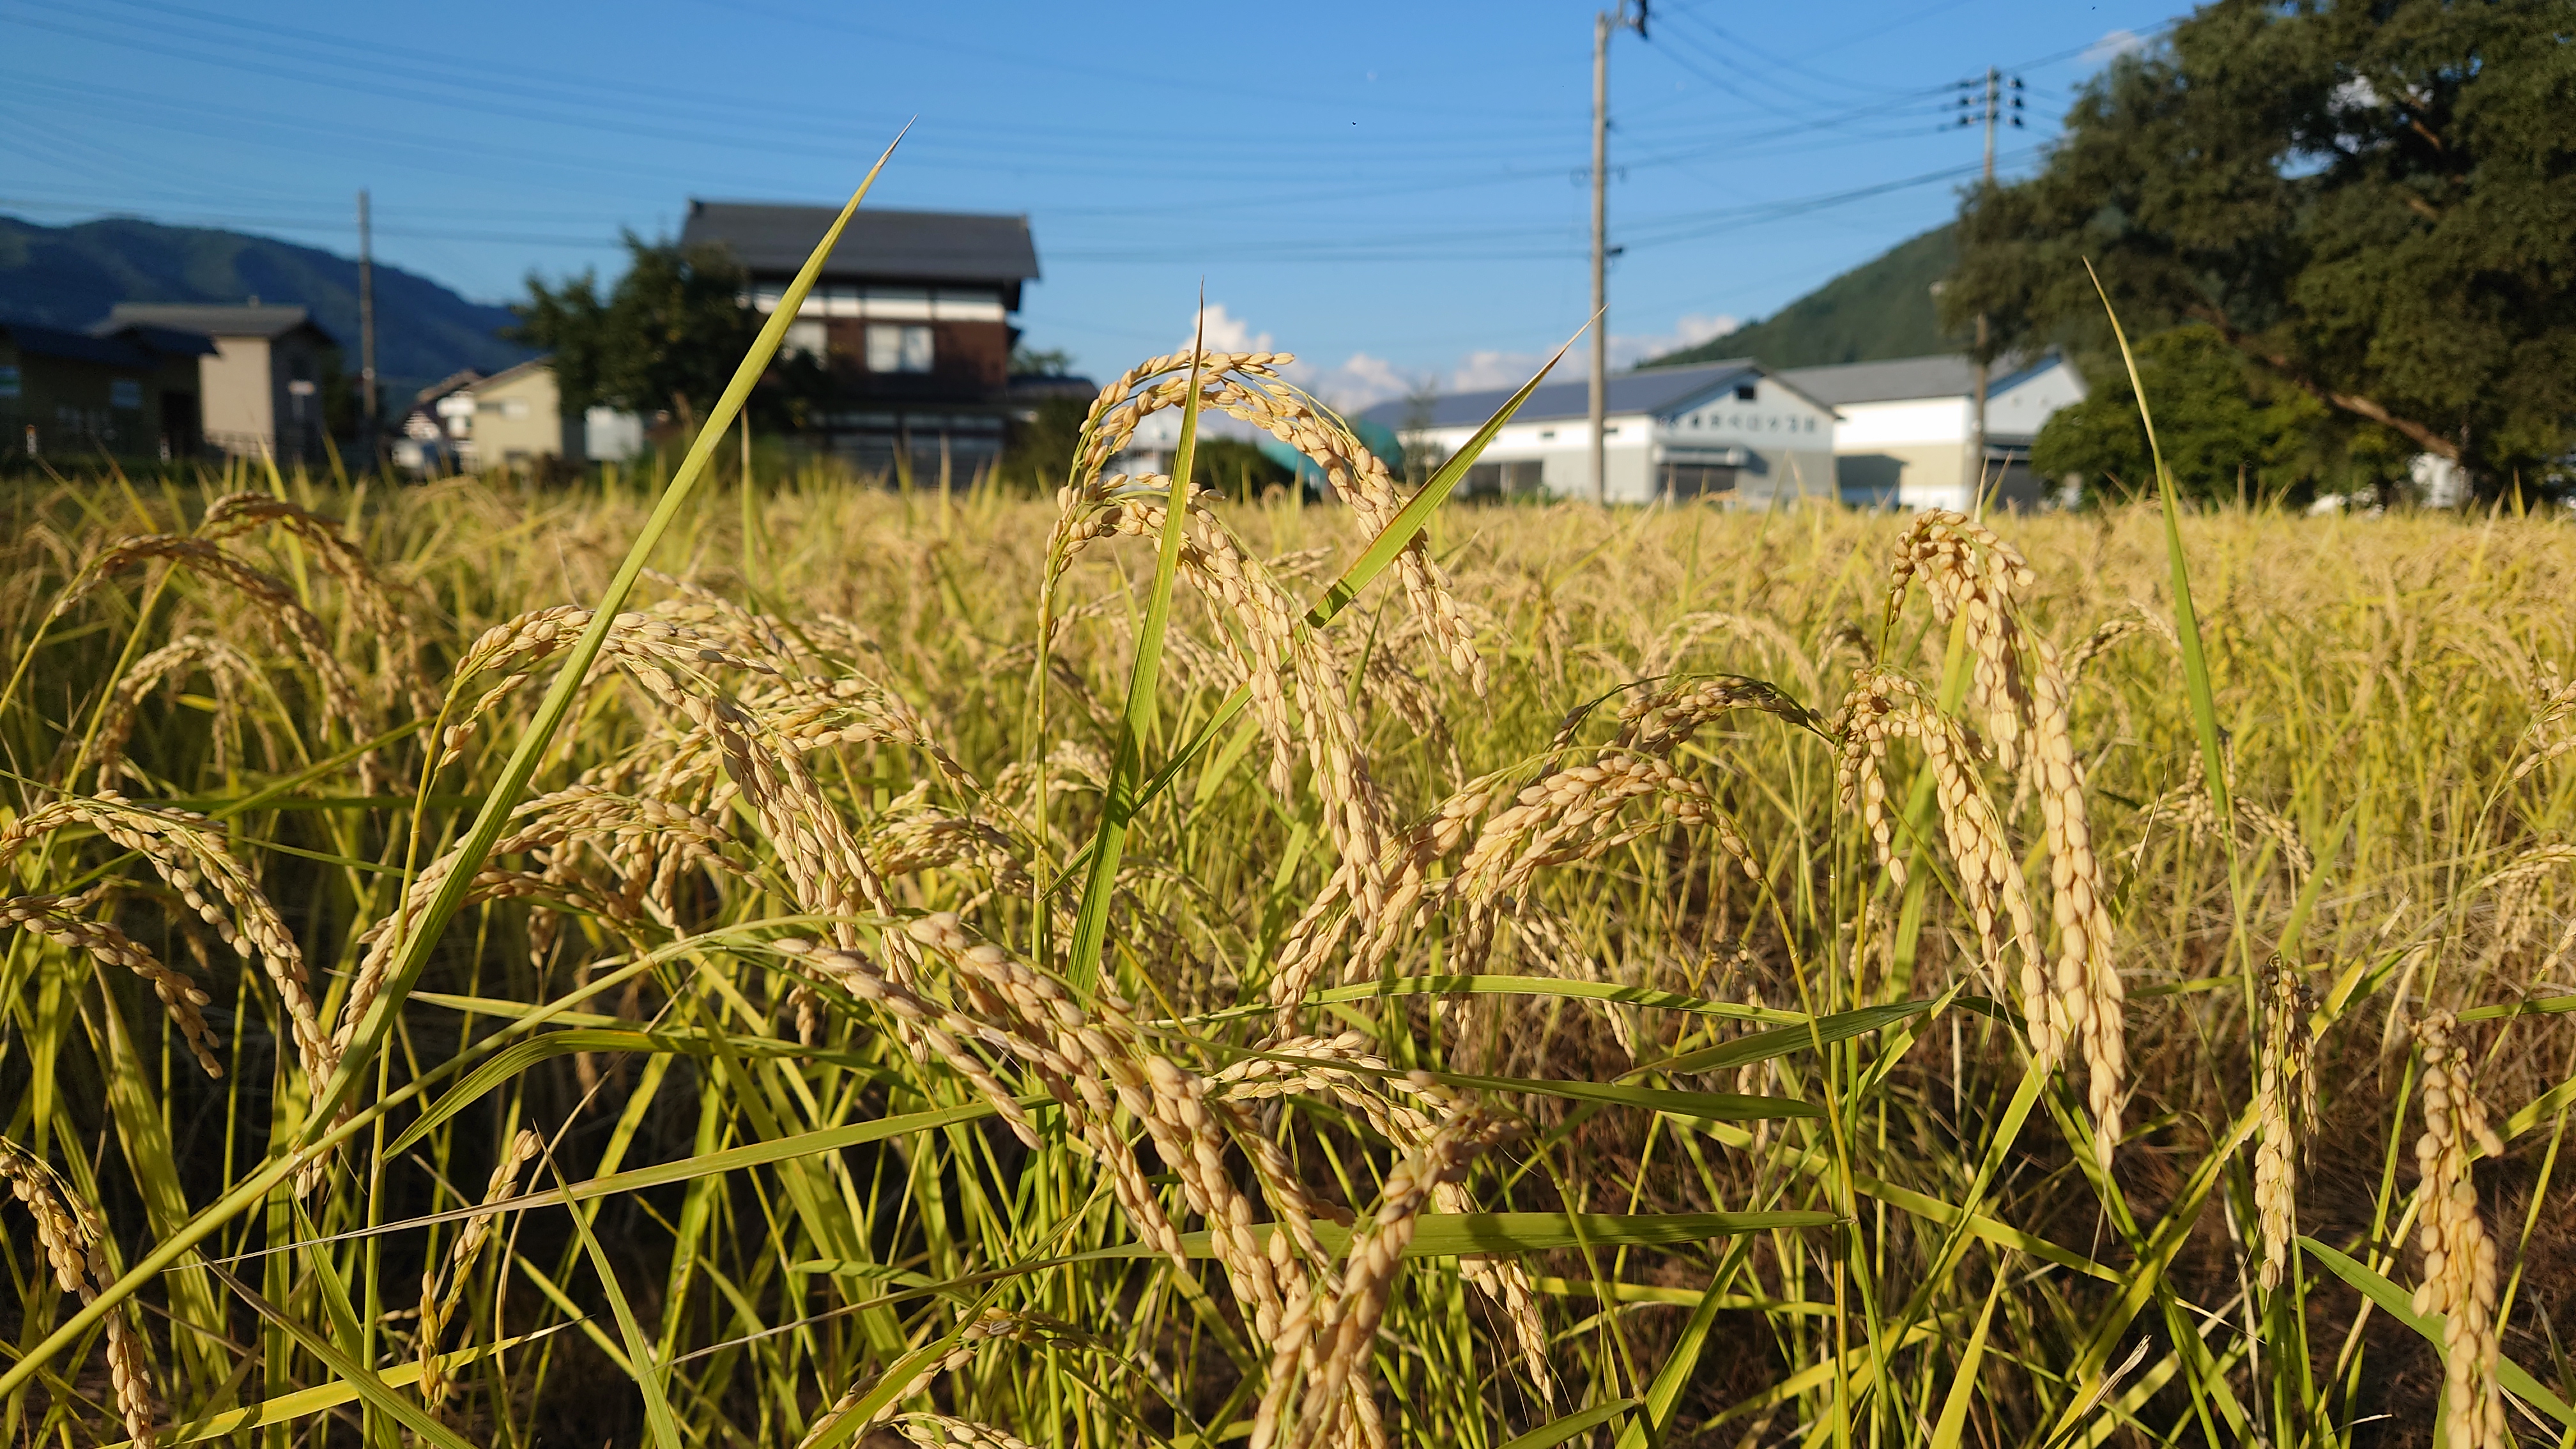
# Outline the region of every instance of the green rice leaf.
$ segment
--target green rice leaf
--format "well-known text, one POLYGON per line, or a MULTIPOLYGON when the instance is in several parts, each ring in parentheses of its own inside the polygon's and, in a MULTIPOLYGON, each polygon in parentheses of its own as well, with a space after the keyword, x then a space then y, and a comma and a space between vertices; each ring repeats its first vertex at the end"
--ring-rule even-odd
POLYGON ((1639 1406, 1640 1401, 1635 1399, 1619 1399, 1562 1417, 1507 1441, 1499 1449, 1550 1449, 1590 1430, 1601 1426, 1639 1406))
POLYGON ((1967 1415, 1974 1397, 1993 1313, 2006 1281, 2005 1276, 1999 1272, 1994 1277, 1983 1307, 1960 1358, 1929 1444, 1929 1449, 1958 1449, 1962 1442, 1967 1415))
POLYGON ((1743 1262, 1743 1244, 1738 1244, 1725 1255, 1669 1353, 1648 1386, 1644 1402, 1647 1414, 1628 1423, 1615 1442, 1615 1449, 1644 1449, 1650 1438, 1659 1443, 1682 1393, 1694 1375, 1717 1314, 1726 1303, 1719 1289, 1743 1262))
POLYGON ((600 1282, 625 1345, 631 1375, 643 1400, 648 1435, 655 1449, 681 1449, 681 1435, 667 1395, 668 1368, 659 1361, 650 1337, 645 1334, 608 1258, 590 1225, 591 1213, 576 1205, 570 1215, 582 1248, 600 1282))
MULTIPOLYGON (((1306 628, 1322 628, 1349 606, 1427 525, 1431 515, 1467 475, 1468 469, 1572 346, 1570 338, 1428 481, 1302 618, 1306 628)), ((1134 809, 1159 798, 1249 703, 1249 687, 1238 686, 1226 696, 1209 718, 1134 797, 1134 809)), ((1096 841, 1075 863, 1077 867, 1096 850, 1096 841)), ((1190 420, 1184 419, 1185 446, 1190 434, 1190 420)))
POLYGON ((1203 333, 1205 310, 1202 297, 1200 336, 1194 337, 1179 440, 1175 454, 1155 572, 1130 671, 1128 691, 1104 797, 1101 821, 1093 840, 1066 971, 1067 980, 1079 991, 1087 991, 1097 978, 1108 907, 1129 826, 1144 802, 1136 790, 1143 771, 1142 754, 1157 725, 1161 662, 1187 520, 1187 509, 1203 395, 1203 333))
MULTIPOLYGON (((485 1061, 428 1108, 386 1147, 387 1156, 398 1156, 480 1098, 506 1085, 538 1063, 580 1053, 666 1053, 711 1057, 720 1043, 704 1031, 689 1030, 649 1032, 635 1029, 577 1026, 514 1044, 485 1061)), ((828 1063, 872 1077, 883 1075, 876 1062, 859 1054, 807 1048, 796 1042, 770 1038, 727 1035, 721 1047, 742 1054, 828 1063)))
POLYGON ((2098 276, 2088 259, 2085 266, 2102 300, 2131 383, 2150 446, 2158 486, 2185 689, 2200 747, 2206 780, 2221 820, 2231 817, 2232 810, 2209 671, 2190 586, 2188 565, 2179 534, 2179 506, 2170 469, 2163 459, 2148 400, 2131 346, 2098 276))
MULTIPOLYGON (((2409 1293, 2366 1265, 2312 1237, 2302 1236, 2298 1240, 2308 1254, 2399 1322, 2430 1342, 2438 1356, 2444 1351, 2445 1315, 2415 1313, 2409 1293)), ((2497 1377, 2504 1388, 2572 1429, 2576 1429, 2576 1409, 2513 1361, 2499 1356, 2497 1377)))
POLYGON ((265 1320, 276 1326, 322 1363, 367 1406, 391 1417, 419 1438, 442 1449, 473 1449, 469 1442, 430 1415, 409 1397, 398 1393, 376 1371, 350 1358, 331 1340, 283 1312, 245 1282, 210 1264, 208 1269, 265 1320))
POLYGON ((1625 1076, 1654 1072, 1678 1074, 1720 1071, 1778 1057, 1818 1044, 1838 1042, 1876 1031, 1929 1010, 1934 1002, 1918 1001, 1859 1009, 1825 1016, 1808 1025, 1782 1026, 1633 1068, 1625 1076))
MULTIPOLYGON (((361 1391, 353 1382, 337 1380, 158 1431, 157 1442, 163 1445, 193 1443, 226 1437, 239 1432, 291 1421, 359 1399, 361 1391)), ((573 1325, 562 1322, 531 1333, 505 1339, 497 1343, 460 1349, 437 1356, 442 1369, 452 1375, 454 1371, 477 1361, 544 1338, 573 1325)), ((390 1389, 408 1388, 418 1381, 423 1366, 416 1359, 384 1369, 376 1378, 390 1389)), ((103 1449, 132 1449, 132 1440, 107 1444, 103 1449)))
MULTIPOLYGON (((1785 1025, 1805 1023, 1804 1013, 1714 1000, 1647 988, 1541 976, 1443 975, 1396 977, 1313 992, 1302 998, 1305 1005, 1329 1005, 1417 995, 1513 995, 1589 1001, 1703 1014, 1744 1021, 1785 1025)), ((1275 1013, 1276 1008, 1266 1003, 1254 1003, 1179 1019, 1179 1023, 1195 1026, 1275 1013)))
MULTIPOLYGON (((1576 1080, 1496 1076, 1421 1069, 1420 1074, 1450 1087, 1524 1095, 1535 1095, 1633 1108, 1706 1121, 1740 1121, 1822 1117, 1822 1107, 1799 1099, 1761 1095, 1668 1090, 1576 1080)), ((1211 1043, 1210 1049, 1225 1055, 1297 1065, 1311 1064, 1384 1080, 1398 1080, 1414 1074, 1387 1067, 1361 1066, 1337 1059, 1318 1059, 1294 1054, 1231 1048, 1211 1043)))
POLYGON ((1470 468, 1571 347, 1575 339, 1570 338, 1434 474, 1353 564, 1331 585, 1304 617, 1309 628, 1322 628, 1351 603, 1426 527, 1432 514, 1465 478, 1470 468))
MULTIPOLYGON (((1771 1212, 1647 1214, 1626 1215, 1513 1212, 1420 1215, 1404 1258, 1438 1258, 1468 1255, 1513 1255, 1578 1247, 1671 1247, 1707 1242, 1747 1233, 1829 1226, 1844 1220, 1828 1212, 1787 1210, 1771 1212)), ((1156 1257, 1159 1252, 1145 1244, 1125 1244, 1074 1255, 1069 1262, 1156 1257)), ((1322 1247, 1337 1256, 1347 1251, 1354 1229, 1319 1220, 1312 1227, 1322 1247)), ((1207 1231, 1182 1234, 1183 1249, 1195 1260, 1214 1256, 1207 1231)), ((1275 1224, 1254 1224, 1254 1236, 1265 1244, 1275 1224)))
POLYGON ((416 920, 407 922, 386 982, 362 1019, 331 1080, 310 1105, 303 1138, 308 1143, 320 1135, 368 1080, 370 1067, 406 997, 426 967, 447 922, 463 904, 476 874, 506 829, 509 818, 598 659, 612 625, 756 383, 768 367, 842 233, 901 139, 899 135, 869 172, 786 289, 594 608, 590 623, 568 654, 458 848, 454 867, 416 920))

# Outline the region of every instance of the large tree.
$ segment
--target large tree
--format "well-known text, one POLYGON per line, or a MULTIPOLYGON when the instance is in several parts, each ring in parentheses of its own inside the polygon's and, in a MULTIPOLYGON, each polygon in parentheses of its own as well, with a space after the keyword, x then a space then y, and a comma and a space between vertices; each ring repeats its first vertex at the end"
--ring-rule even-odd
POLYGON ((644 241, 628 231, 623 238, 629 253, 629 269, 603 299, 595 275, 587 271, 552 288, 534 274, 528 278, 529 300, 514 307, 521 319, 513 339, 549 350, 567 409, 603 404, 649 416, 665 410, 692 424, 719 396, 759 331, 762 318, 742 301, 747 285, 743 270, 723 247, 644 241))
MULTIPOLYGON (((2136 343, 2139 377, 2150 399, 2163 456, 2182 491, 2203 498, 2283 499, 2338 483, 2348 490, 2404 477, 2406 459, 2356 448, 2319 449, 2326 408, 2303 390, 2263 376, 2207 324, 2192 324, 2149 335, 2136 343)), ((2088 397, 2055 412, 2041 429, 2030 454, 2033 468, 2047 477, 2081 476, 2086 486, 2133 494, 2154 487, 2151 455, 2135 391, 2125 370, 2114 364, 2094 375, 2088 397)), ((2403 442, 2375 428, 2364 441, 2403 442)))
POLYGON ((1962 215, 1962 267, 1941 302, 1954 323, 1985 315, 1994 352, 2059 340, 2096 353, 2109 340, 2085 262, 2090 259, 2131 334, 2203 323, 2261 372, 2312 395, 2347 432, 2387 429, 2418 449, 2463 463, 2490 488, 2563 457, 2576 437, 2576 123, 2576 0, 2216 0, 2178 22, 2158 44, 2118 59, 2083 88, 2040 175, 1970 195, 1962 215))

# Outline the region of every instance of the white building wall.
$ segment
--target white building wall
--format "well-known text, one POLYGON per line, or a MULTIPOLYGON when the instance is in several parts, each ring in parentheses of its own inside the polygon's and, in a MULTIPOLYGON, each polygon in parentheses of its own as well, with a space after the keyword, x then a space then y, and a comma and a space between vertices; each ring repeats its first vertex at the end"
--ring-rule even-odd
MULTIPOLYGON (((1832 498, 1835 493, 1831 415, 1766 379, 1752 401, 1727 396, 1665 420, 1646 413, 1614 414, 1605 420, 1605 499, 1610 503, 1647 504, 1660 498, 1660 463, 1726 460, 1740 465, 1734 503, 1761 506, 1797 496, 1832 498)), ((1590 490, 1590 428, 1588 420, 1556 420, 1510 425, 1499 431, 1480 456, 1479 463, 1540 462, 1543 486, 1553 497, 1587 498, 1590 490)), ((1446 457, 1466 446, 1478 429, 1461 424, 1417 434, 1446 457)))
POLYGON ((1842 420, 1835 429, 1834 448, 1839 453, 1891 447, 1914 447, 1929 444, 1967 445, 1972 410, 1967 399, 1954 397, 1855 403, 1841 405, 1842 420))
POLYGON ((2088 392, 2075 370, 2062 361, 2026 378, 2009 390, 1989 395, 1986 427, 1989 435, 2034 436, 2056 410, 2084 399, 2088 392))
POLYGON ((586 458, 591 461, 630 461, 645 452, 645 440, 642 420, 637 414, 594 405, 586 411, 583 421, 584 449, 586 458))

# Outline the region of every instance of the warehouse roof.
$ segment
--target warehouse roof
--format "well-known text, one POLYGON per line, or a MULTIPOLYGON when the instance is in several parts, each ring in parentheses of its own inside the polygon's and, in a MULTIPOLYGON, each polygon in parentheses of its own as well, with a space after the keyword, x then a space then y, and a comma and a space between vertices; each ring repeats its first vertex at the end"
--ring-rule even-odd
MULTIPOLYGON (((1780 374, 1781 379, 1826 402, 1835 405, 1968 396, 1975 390, 1975 362, 1965 354, 1943 354, 1909 358, 1792 369, 1780 374)), ((2060 355, 2052 351, 2033 358, 1998 358, 1989 377, 1988 394, 1998 393, 2062 361, 2060 355)))
MULTIPOLYGON (((839 279, 868 278, 1012 285, 1041 275, 1026 216, 863 209, 854 214, 824 268, 823 276, 839 279)), ((683 244, 722 243, 752 273, 792 273, 801 268, 840 210, 830 206, 691 200, 681 235, 683 244)))
MULTIPOLYGON (((1691 366, 1638 370, 1607 378, 1605 415, 1645 413, 1659 415, 1679 411, 1714 393, 1769 374, 1761 364, 1750 359, 1730 359, 1691 366)), ((1541 385, 1514 416, 1520 422, 1584 418, 1589 416, 1589 385, 1586 379, 1541 385)), ((1428 427, 1470 426, 1483 424, 1512 396, 1513 388, 1444 395, 1432 401, 1428 427)), ((1404 428, 1423 423, 1410 400, 1396 399, 1370 408, 1359 416, 1391 428, 1404 428)), ((1824 403, 1780 374, 1773 378, 1814 402, 1824 403)))

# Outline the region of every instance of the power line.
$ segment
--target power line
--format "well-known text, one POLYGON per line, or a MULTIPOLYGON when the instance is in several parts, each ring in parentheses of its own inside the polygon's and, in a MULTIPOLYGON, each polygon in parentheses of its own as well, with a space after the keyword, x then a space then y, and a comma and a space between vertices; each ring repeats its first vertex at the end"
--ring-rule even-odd
POLYGON ((1939 87, 1891 87, 1875 83, 1854 81, 1832 73, 1818 70, 1764 49, 1707 19, 1696 10, 1681 11, 1679 18, 1706 31, 1718 42, 1775 66, 1821 82, 1864 94, 1873 94, 1889 98, 1915 98, 1938 92, 1939 87))
MULTIPOLYGON (((419 103, 682 145, 721 147, 754 144, 766 151, 847 160, 855 151, 815 141, 812 124, 888 133, 901 119, 802 109, 812 125, 782 124, 774 107, 739 116, 702 114, 700 131, 635 121, 631 94, 594 99, 562 93, 563 85, 599 88, 576 78, 537 73, 541 87, 499 83, 486 76, 454 77, 425 72, 411 57, 325 37, 375 64, 401 62, 402 80, 288 68, 280 59, 337 67, 349 58, 291 49, 204 32, 157 26, 150 38, 108 34, 76 24, 18 14, 19 23, 78 38, 277 78, 419 103), (163 43, 160 35, 252 52, 247 56, 211 54, 163 43)), ((1024 169, 1033 158, 1129 173, 1162 166, 1155 152, 1106 152, 1100 143, 1130 132, 1049 126, 1034 137, 1027 128, 1006 128, 994 143, 965 142, 958 133, 985 129, 974 124, 946 124, 919 136, 908 149, 961 164, 1024 169)), ((1492 127, 1468 136, 1416 144, 1418 160, 1437 162, 1496 154, 1492 127)), ((1211 137, 1197 162, 1226 168, 1201 178, 1238 174, 1240 144, 1230 137, 1211 137)), ((27 0, 40 8, 96 24, 98 13, 45 0, 27 0)), ((693 105, 686 98, 656 99, 654 113, 689 119, 693 105)), ((1337 145, 1312 159, 1338 168, 1347 165, 1347 151, 1337 145)), ((143 0, 118 0, 123 4, 192 15, 203 13, 143 0)))

